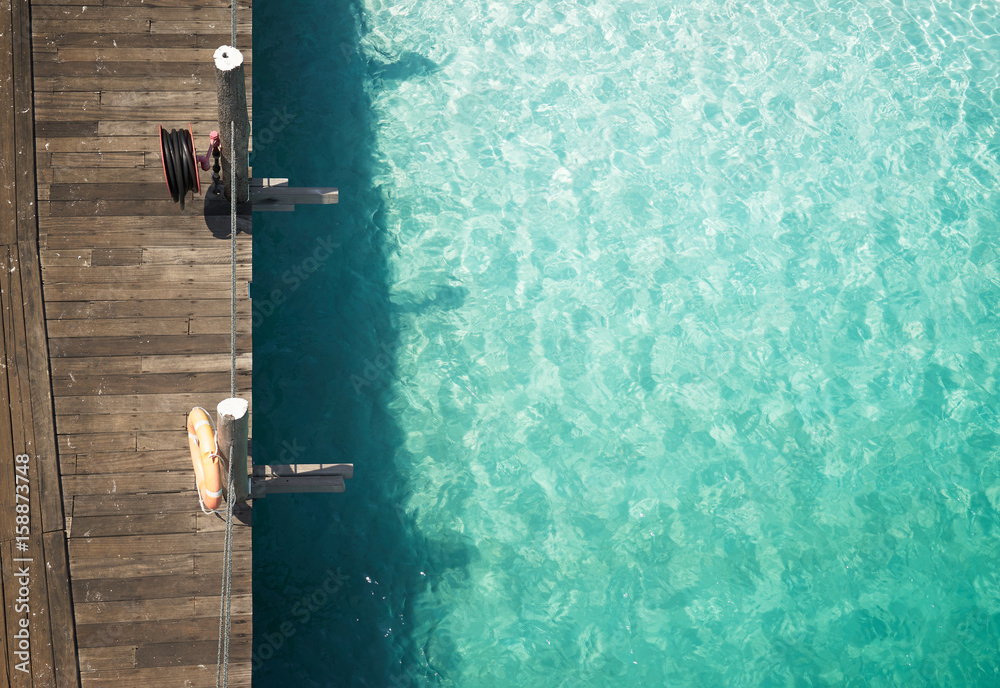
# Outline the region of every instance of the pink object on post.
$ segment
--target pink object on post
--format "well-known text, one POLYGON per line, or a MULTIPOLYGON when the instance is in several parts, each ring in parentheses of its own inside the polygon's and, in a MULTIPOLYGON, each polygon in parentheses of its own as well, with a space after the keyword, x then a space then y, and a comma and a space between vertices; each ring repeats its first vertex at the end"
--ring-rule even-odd
POLYGON ((210 147, 205 156, 197 156, 197 160, 201 165, 202 170, 206 171, 210 169, 210 160, 214 151, 219 149, 220 145, 219 131, 214 130, 210 132, 210 147))

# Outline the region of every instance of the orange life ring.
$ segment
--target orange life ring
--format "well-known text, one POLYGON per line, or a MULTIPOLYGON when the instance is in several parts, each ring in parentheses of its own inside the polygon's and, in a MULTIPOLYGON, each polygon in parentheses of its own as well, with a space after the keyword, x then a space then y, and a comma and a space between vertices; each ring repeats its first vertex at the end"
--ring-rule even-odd
POLYGON ((222 498, 221 461, 218 451, 214 428, 208 415, 203 408, 196 407, 188 414, 187 427, 190 449, 199 495, 203 508, 214 510, 221 506, 222 498))

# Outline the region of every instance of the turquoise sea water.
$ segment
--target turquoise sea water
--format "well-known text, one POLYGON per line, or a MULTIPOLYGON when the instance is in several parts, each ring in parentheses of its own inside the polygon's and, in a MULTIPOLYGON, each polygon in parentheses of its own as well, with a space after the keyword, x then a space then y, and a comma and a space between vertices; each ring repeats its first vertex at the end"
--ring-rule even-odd
POLYGON ((993 686, 1000 685, 998 272, 1000 45, 998 6, 988 2, 761 2, 342 0, 296 6, 265 0, 254 6, 254 172, 340 188, 340 206, 254 215, 254 451, 257 462, 354 462, 346 494, 266 498, 254 506, 254 686, 612 687, 617 686, 993 686))

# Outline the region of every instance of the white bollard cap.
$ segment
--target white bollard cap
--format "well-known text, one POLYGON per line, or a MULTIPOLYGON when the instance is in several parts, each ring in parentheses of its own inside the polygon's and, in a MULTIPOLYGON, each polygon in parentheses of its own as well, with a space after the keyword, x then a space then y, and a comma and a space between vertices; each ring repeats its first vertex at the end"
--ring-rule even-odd
POLYGON ((217 48, 214 54, 214 59, 216 67, 221 71, 229 71, 243 64, 243 57, 241 52, 234 47, 224 45, 217 48))
POLYGON ((247 400, 236 398, 228 398, 218 403, 217 408, 217 412, 220 417, 225 416, 230 416, 236 419, 242 418, 247 413, 249 404, 247 400))

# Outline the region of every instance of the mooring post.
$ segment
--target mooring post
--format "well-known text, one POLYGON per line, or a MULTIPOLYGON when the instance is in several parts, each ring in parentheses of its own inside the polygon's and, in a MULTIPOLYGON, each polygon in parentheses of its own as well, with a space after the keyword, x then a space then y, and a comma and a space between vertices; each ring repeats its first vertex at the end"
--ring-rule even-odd
MULTIPOLYGON (((226 470, 232 461, 232 467, 234 484, 233 495, 226 495, 227 502, 231 498, 237 504, 250 499, 250 484, 247 466, 249 424, 248 401, 237 398, 228 398, 218 403, 216 424, 218 431, 217 443, 219 451, 226 462, 226 470), (232 454, 230 457, 230 446, 232 446, 232 454)), ((224 476, 223 484, 227 485, 227 478, 224 476)))
POLYGON ((217 80, 218 112, 224 180, 225 196, 229 201, 235 188, 237 202, 241 203, 249 200, 249 180, 248 159, 249 137, 249 120, 246 95, 246 87, 242 53, 233 46, 221 46, 214 53, 217 80), (229 179, 232 159, 236 164, 236 180, 229 179), (235 123, 235 140, 230 141, 231 122, 235 123))

